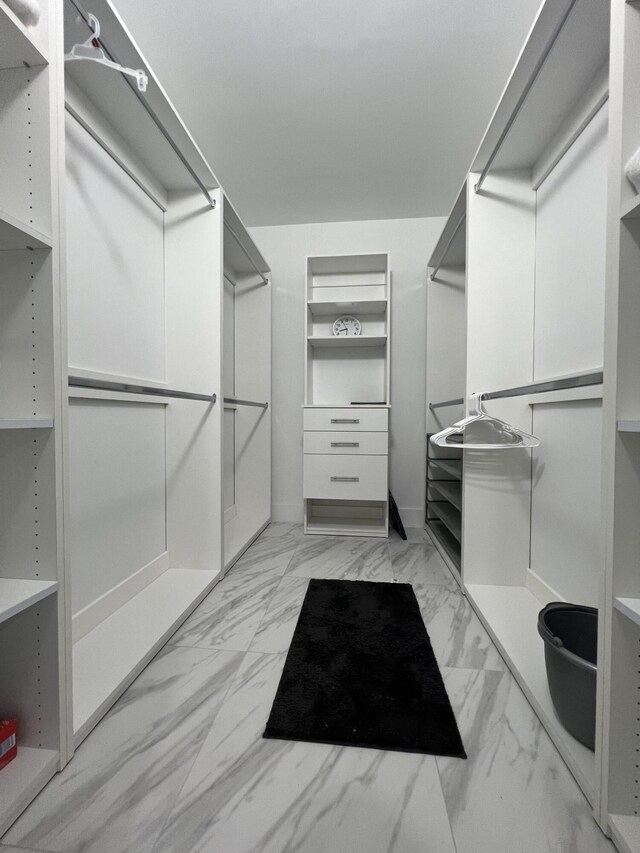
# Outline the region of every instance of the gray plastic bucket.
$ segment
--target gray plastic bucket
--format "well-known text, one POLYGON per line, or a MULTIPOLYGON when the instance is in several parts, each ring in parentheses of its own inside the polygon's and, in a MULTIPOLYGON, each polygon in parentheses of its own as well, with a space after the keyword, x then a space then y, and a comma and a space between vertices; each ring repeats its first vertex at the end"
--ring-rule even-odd
POLYGON ((538 619, 538 631, 545 644, 545 660, 550 693, 557 716, 564 727, 578 740, 591 750, 595 750, 595 736, 597 635, 598 612, 595 608, 553 601, 540 611, 538 619))

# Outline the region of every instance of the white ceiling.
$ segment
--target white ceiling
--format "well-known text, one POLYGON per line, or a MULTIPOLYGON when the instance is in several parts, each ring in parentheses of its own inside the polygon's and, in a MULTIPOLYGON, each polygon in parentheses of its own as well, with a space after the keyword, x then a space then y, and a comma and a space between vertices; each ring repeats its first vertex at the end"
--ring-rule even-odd
POLYGON ((541 0, 182 0, 113 0, 129 28, 247 225, 259 225, 447 215, 541 0))

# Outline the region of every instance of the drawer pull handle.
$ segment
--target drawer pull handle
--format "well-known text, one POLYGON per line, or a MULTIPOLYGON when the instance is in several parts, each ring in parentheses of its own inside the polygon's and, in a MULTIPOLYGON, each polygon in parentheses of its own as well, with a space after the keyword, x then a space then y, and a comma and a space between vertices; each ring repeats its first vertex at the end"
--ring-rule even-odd
POLYGON ((359 447, 361 443, 357 442, 331 442, 330 445, 332 447, 359 447))
POLYGON ((344 419, 332 418, 330 422, 333 424, 359 424, 361 420, 357 419, 344 419))
POLYGON ((331 476, 331 481, 338 482, 359 482, 360 477, 351 477, 335 476, 331 476))

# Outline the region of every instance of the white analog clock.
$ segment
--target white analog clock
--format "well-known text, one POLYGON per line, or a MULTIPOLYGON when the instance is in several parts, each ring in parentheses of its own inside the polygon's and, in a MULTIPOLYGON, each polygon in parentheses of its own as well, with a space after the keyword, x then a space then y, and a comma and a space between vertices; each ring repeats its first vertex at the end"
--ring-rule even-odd
POLYGON ((361 324, 354 316, 343 316, 336 319, 333 325, 333 332, 334 336, 359 336, 361 333, 361 324))

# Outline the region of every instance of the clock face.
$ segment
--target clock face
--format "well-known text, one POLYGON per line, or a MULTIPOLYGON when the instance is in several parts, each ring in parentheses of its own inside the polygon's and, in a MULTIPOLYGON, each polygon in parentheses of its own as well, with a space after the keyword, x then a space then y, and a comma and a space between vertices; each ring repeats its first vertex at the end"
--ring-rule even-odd
POLYGON ((355 317, 349 316, 344 316, 337 319, 336 320, 333 325, 333 334, 336 336, 357 336, 361 334, 361 324, 355 317))

